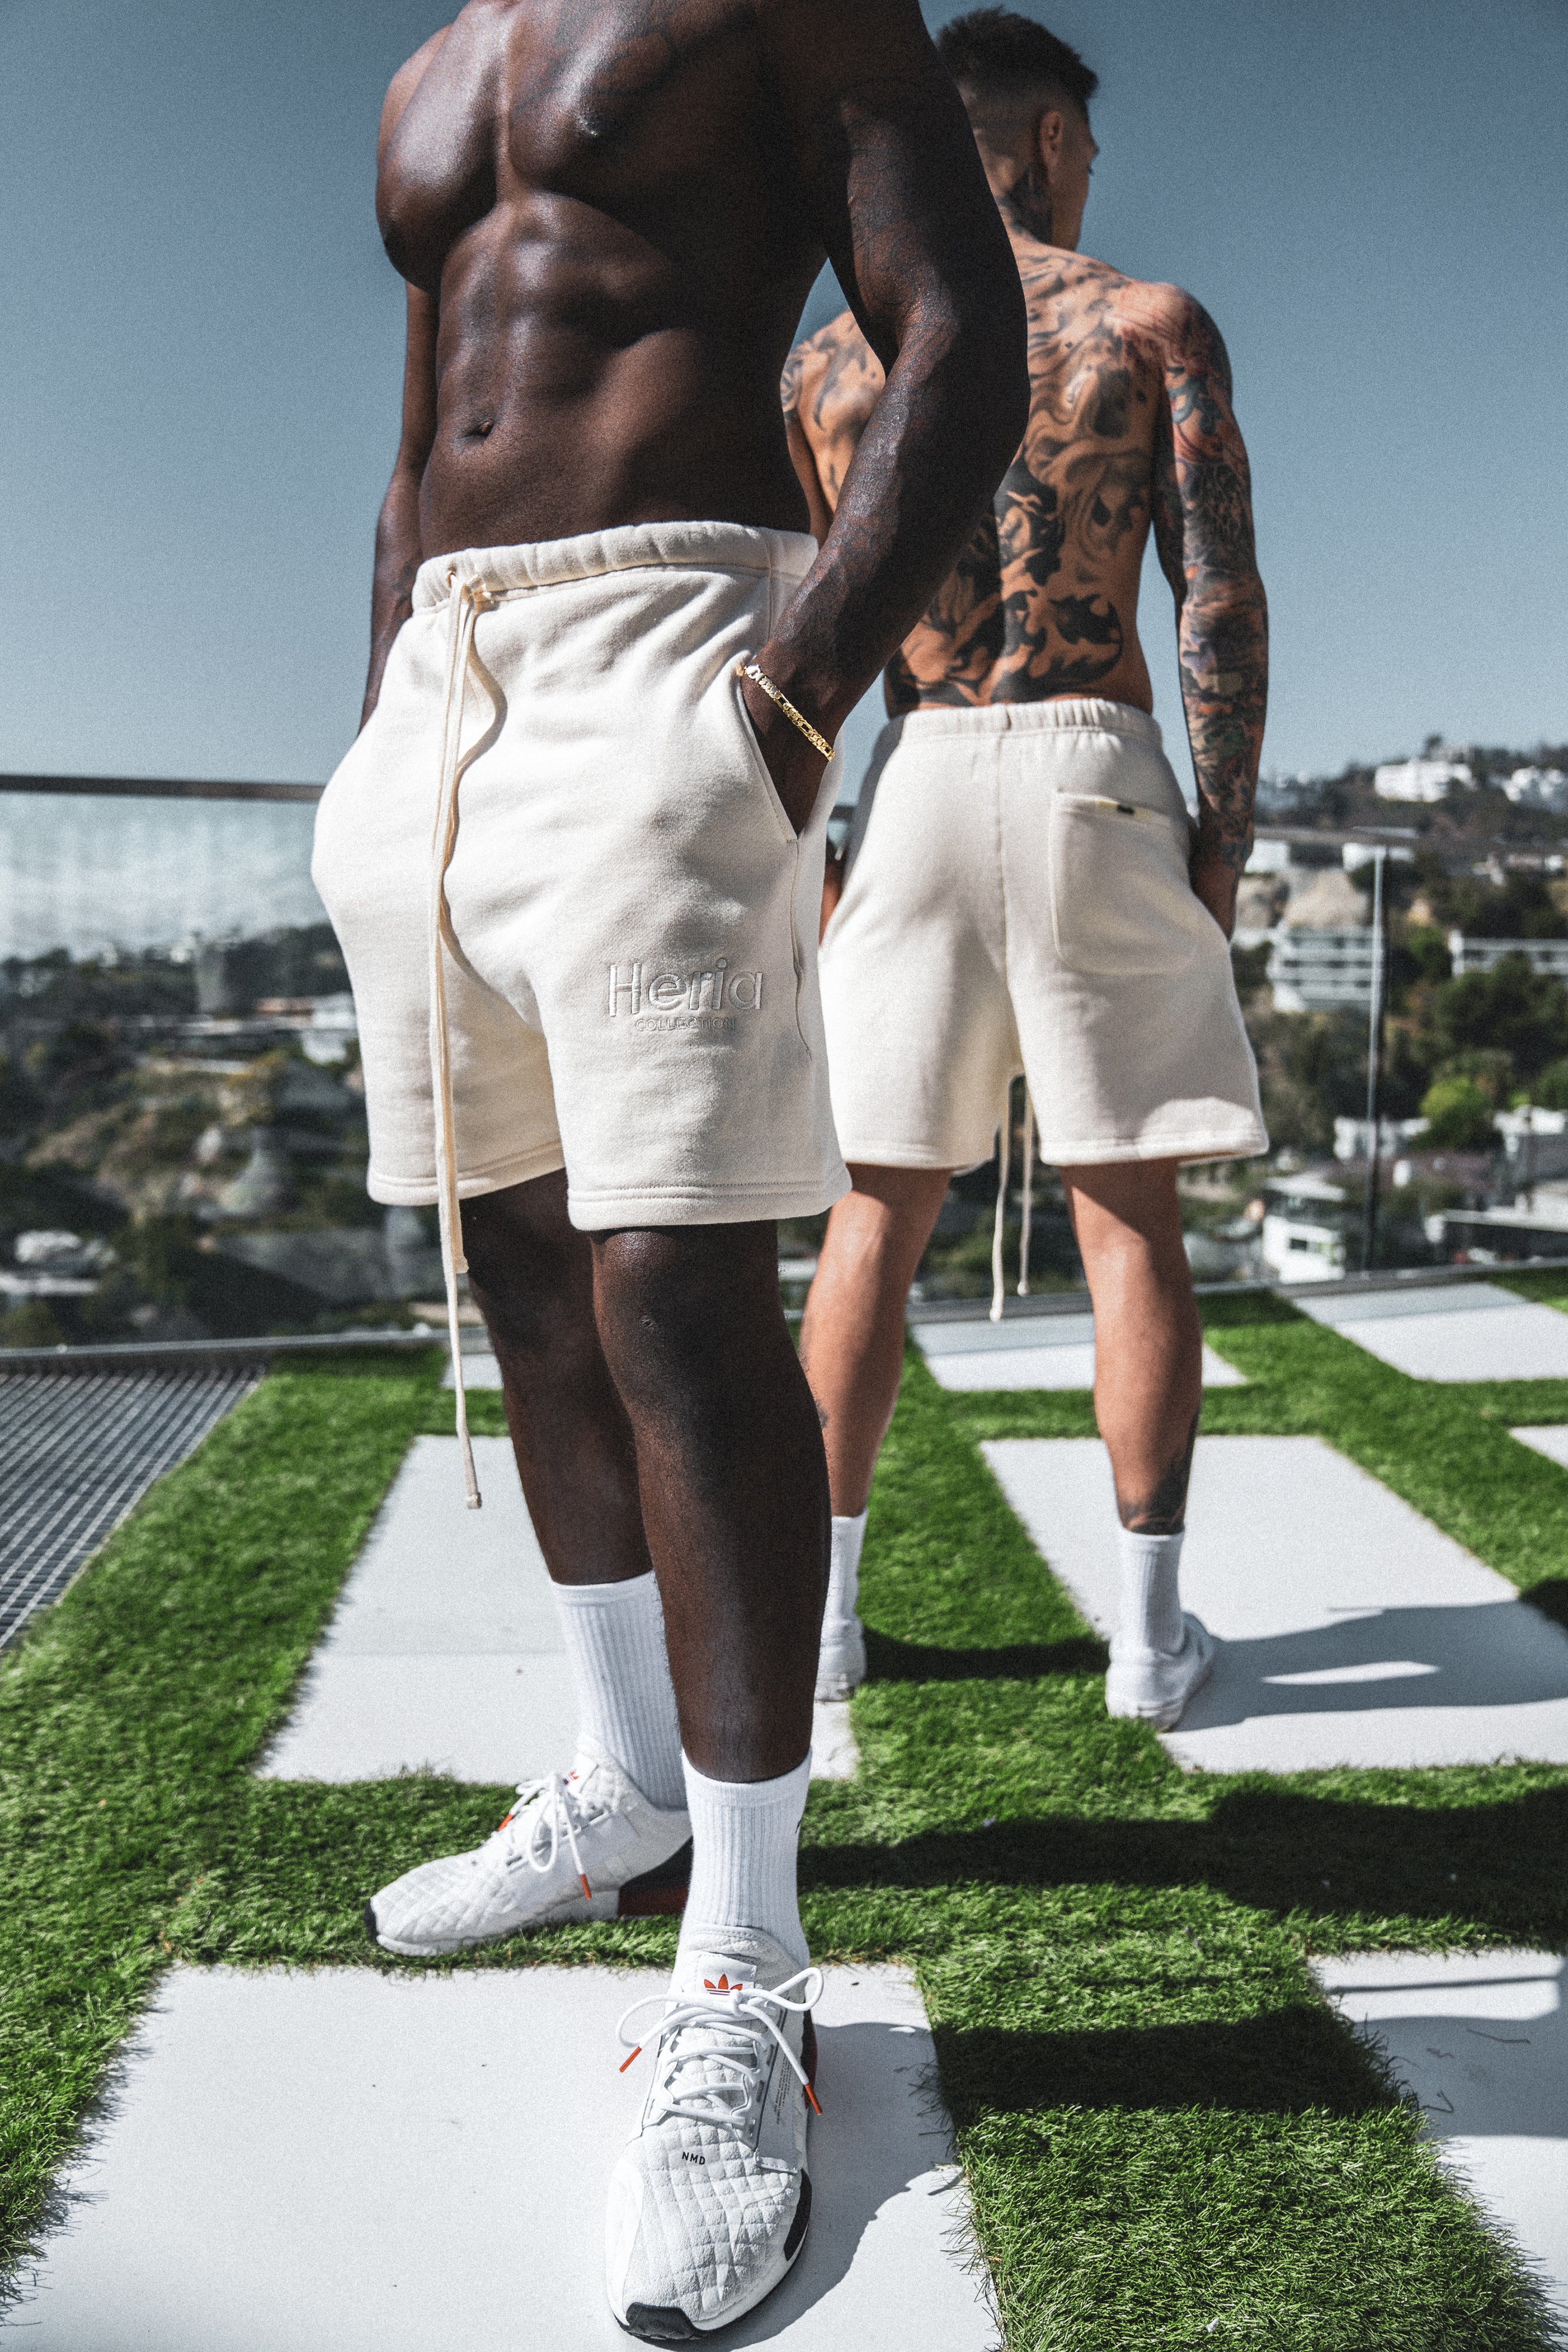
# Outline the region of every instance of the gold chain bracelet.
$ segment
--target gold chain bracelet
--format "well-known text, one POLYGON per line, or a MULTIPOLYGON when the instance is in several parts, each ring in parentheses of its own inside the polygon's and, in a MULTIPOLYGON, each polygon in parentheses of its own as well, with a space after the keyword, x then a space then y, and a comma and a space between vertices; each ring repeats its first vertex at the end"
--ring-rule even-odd
POLYGON ((736 664, 736 675, 752 680, 763 691, 825 760, 832 760, 834 747, 802 714, 754 661, 742 661, 736 664))

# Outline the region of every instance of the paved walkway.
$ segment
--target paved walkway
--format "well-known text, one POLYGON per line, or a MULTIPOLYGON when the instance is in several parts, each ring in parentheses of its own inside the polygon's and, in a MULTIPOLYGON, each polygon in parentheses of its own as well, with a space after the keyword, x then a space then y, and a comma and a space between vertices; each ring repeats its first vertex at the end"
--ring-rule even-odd
MULTIPOLYGON (((1094 1378, 1094 1319, 1089 1313, 1019 1318, 994 1324, 983 1319, 917 1324, 915 1338, 938 1383, 950 1391, 1075 1390, 1092 1388, 1094 1378)), ((1205 1345, 1202 1353, 1205 1386, 1245 1386, 1245 1376, 1205 1345)))
POLYGON ((1382 2042, 1402 2084, 1414 2094, 1446 2159, 1494 2217, 1505 2223, 1542 2276, 1558 2311, 1568 2321, 1568 2019, 1563 2004, 1564 1958, 1529 1951, 1447 1954, 1384 1953, 1316 1961, 1314 1971, 1342 2013, 1382 2042))
MULTIPOLYGON (((46 2352, 609 2352, 627 2343, 604 2301, 602 2241, 605 2180, 644 2095, 637 2066, 621 2078, 615 2021, 635 1999, 663 1989, 663 1976, 582 1967, 408 1978, 360 1970, 175 1970, 133 2044, 109 2118, 63 2184, 73 2203, 68 2227, 48 2242, 29 2297, 0 2327, 0 2340, 46 2352)), ((921 2001, 905 1970, 834 1969, 818 2010, 820 2120, 811 2126, 813 2216, 805 2251, 784 2287, 722 2342, 795 2352, 905 2352, 917 2343, 948 2352, 986 2352, 995 2335, 967 2255, 966 2207, 944 2117, 932 2100, 933 2052, 921 2001)))
POLYGON ((1336 1330, 1393 1367, 1415 1378, 1447 1382, 1568 1378, 1568 1315, 1489 1283, 1313 1298, 1309 1288, 1292 1292, 1293 1302, 1312 1319, 1336 1330))
MULTIPOLYGON (((1212 1681, 1163 1743, 1182 1763, 1218 1771, 1289 1771, 1338 1765, 1403 1767, 1486 1762, 1514 1757, 1568 1763, 1568 1635, 1521 1599, 1516 1589, 1318 1438, 1219 1435, 1198 1438, 1182 1577, 1184 1601, 1223 1641, 1212 1681)), ((1008 1440, 987 1444, 983 1450, 1042 1553, 1102 1633, 1113 1631, 1117 1609, 1117 1518, 1107 1456, 1098 1440, 1008 1440)))
MULTIPOLYGON (((293 1716, 260 1769, 272 1778, 358 1780, 418 1769, 445 1770, 466 1781, 510 1784, 564 1768, 573 1755, 577 1717, 547 1573, 521 1493, 509 1440, 479 1437, 473 1442, 485 1507, 479 1513, 464 1509, 456 1437, 425 1436, 415 1441, 351 1577, 293 1716)), ((818 1778, 853 1778, 858 1760, 847 1704, 816 1708, 813 1770, 818 1778)))

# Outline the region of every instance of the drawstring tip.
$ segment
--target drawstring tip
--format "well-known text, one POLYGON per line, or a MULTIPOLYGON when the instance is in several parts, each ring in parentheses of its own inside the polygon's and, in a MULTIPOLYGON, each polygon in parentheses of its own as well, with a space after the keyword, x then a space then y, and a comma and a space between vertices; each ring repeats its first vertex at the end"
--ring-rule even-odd
POLYGON ((631 2053, 621 2064, 617 2071, 623 2074, 641 2053, 642 2046, 640 2044, 632 2050, 631 2053))
POLYGON ((820 2118, 823 2113, 812 2085, 809 2082, 804 2085, 805 2095, 814 2113, 820 2118))
POLYGON ((579 1872, 579 1881, 584 1899, 592 1901, 592 1891, 585 1874, 579 1872))

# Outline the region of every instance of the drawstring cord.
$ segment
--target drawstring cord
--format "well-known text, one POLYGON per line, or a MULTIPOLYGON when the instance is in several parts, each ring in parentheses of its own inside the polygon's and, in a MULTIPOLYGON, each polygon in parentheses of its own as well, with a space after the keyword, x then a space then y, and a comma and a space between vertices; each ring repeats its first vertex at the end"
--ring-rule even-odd
POLYGON ((989 1320, 999 1323, 1003 1315, 1004 1277, 1003 1260, 1005 1214, 1009 1171, 1011 1129, 1011 1078, 1005 1086, 999 1133, 1000 1172, 995 1208, 992 1253, 992 1276, 993 1292, 989 1320))
MULTIPOLYGON (((995 1209, 992 1253, 992 1300, 988 1319, 999 1323, 1004 1313, 1004 1229, 1010 1163, 1012 1079, 1008 1079, 999 1127, 1000 1175, 995 1209)), ((1025 1083, 1022 1217, 1017 1297, 1029 1296, 1028 1267, 1031 1230, 1032 1188, 1035 1144, 1035 1117, 1031 1093, 1025 1083)))
POLYGON ((448 573, 449 625, 440 775, 433 837, 429 922, 430 1054, 436 1127, 438 1216, 459 1446, 467 1507, 478 1509, 481 1505, 468 1427, 458 1311, 457 1276, 468 1269, 462 1244, 443 942, 456 953, 445 889, 446 876, 455 850, 458 821, 458 788, 465 763, 461 751, 462 722, 478 614, 493 606, 497 599, 481 581, 457 577, 455 570, 448 573))

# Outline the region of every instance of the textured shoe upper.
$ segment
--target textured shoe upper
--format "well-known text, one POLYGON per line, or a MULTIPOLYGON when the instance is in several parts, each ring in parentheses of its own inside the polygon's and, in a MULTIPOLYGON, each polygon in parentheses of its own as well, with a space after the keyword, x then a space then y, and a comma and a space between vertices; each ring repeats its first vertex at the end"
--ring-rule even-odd
POLYGON ((834 1700, 847 1697, 865 1680, 868 1665, 863 1627, 858 1615, 825 1618, 822 1630, 815 1696, 819 1700, 834 1700))
POLYGON ((802 2198, 807 2115, 802 2053, 808 2006, 820 1994, 820 1973, 800 1969, 765 1936, 711 1930, 711 1948, 684 1954, 665 2002, 650 2077, 640 2122, 613 2176, 606 2231, 611 2302, 624 2319, 630 2305, 679 2310, 705 2330, 751 2307, 788 2265, 785 2245, 802 2198))
POLYGON ((494 1833, 476 1850, 420 1864, 376 1894, 372 1904, 377 1935, 395 1942, 447 1947, 515 1932, 584 1905, 586 1893, 611 1891, 669 1857, 690 1834, 686 1812, 654 1809, 612 1758, 584 1743, 573 1772, 520 1785, 516 1801, 494 1833))

